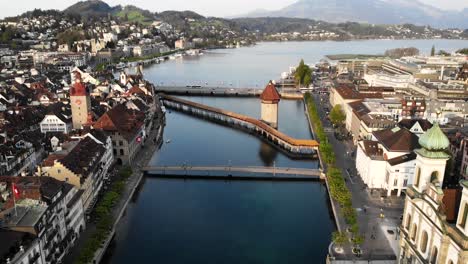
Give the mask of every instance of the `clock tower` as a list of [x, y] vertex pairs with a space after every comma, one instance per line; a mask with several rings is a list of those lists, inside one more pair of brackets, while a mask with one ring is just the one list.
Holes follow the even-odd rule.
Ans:
[[73, 84], [70, 90], [70, 97], [72, 116], [73, 129], [81, 129], [83, 125], [87, 123], [88, 119], [88, 114], [91, 110], [91, 106], [90, 97], [88, 92], [82, 80], [80, 72], [75, 71], [74, 74], [75, 79]]

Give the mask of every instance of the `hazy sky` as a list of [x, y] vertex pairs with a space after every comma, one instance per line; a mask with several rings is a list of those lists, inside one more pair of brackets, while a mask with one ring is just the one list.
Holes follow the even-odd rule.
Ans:
[[[107, 0], [106, 2], [112, 6], [119, 4], [131, 4], [152, 11], [177, 10], [191, 10], [207, 16], [229, 16], [241, 14], [249, 12], [255, 9], [268, 9], [273, 10], [278, 9], [296, 1], [297, 0], [155, 0]], [[13, 16], [35, 8], [48, 9], [63, 9], [78, 1], [76, 0], [0, 0], [0, 18], [7, 16]], [[468, 7], [468, 0], [419, 0], [422, 2], [436, 6], [445, 9], [460, 9]]]

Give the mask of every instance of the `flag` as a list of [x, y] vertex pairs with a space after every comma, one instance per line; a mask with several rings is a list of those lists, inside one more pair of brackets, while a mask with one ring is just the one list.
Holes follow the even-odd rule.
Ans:
[[15, 184], [13, 183], [12, 185], [13, 195], [16, 197], [14, 198], [18, 198], [20, 194], [19, 191], [19, 190]]

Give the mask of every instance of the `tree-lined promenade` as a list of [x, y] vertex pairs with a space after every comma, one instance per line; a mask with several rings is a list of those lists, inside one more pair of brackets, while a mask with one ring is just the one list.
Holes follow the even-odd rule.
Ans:
[[306, 93], [304, 98], [306, 103], [307, 110], [317, 139], [320, 143], [320, 154], [325, 164], [323, 164], [328, 183], [330, 194], [334, 201], [338, 203], [340, 207], [340, 215], [344, 218], [348, 227], [347, 229], [352, 237], [348, 237], [348, 232], [337, 232], [333, 234], [333, 239], [336, 245], [342, 245], [346, 243], [350, 240], [356, 245], [359, 245], [363, 243], [363, 238], [360, 234], [357, 219], [356, 211], [353, 207], [351, 198], [351, 194], [347, 187], [340, 168], [336, 167], [336, 156], [326, 134], [315, 103], [310, 93]]

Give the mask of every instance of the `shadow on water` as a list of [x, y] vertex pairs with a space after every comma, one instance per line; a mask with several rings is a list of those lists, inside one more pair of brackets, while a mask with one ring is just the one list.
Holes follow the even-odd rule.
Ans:
[[262, 141], [260, 144], [259, 154], [260, 158], [264, 165], [265, 166], [272, 166], [274, 163], [278, 154], [277, 150], [267, 143]]

